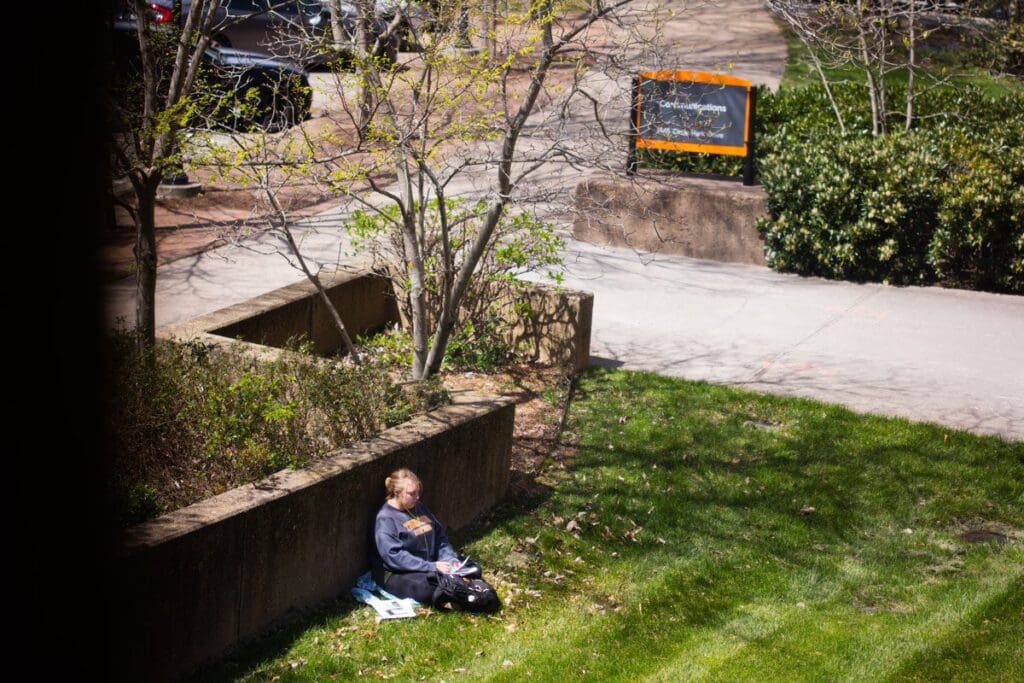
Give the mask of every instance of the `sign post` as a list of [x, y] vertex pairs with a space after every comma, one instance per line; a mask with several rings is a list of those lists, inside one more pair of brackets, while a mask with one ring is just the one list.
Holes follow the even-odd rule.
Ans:
[[744, 184], [753, 184], [753, 139], [754, 91], [749, 80], [725, 75], [691, 71], [647, 71], [634, 78], [631, 126], [633, 132], [626, 172], [631, 175], [636, 171], [636, 148], [641, 148], [744, 156]]
[[637, 167], [636, 145], [639, 134], [640, 108], [640, 76], [634, 76], [632, 80], [632, 106], [629, 145], [626, 174], [629, 176], [635, 175]]
[[755, 135], [753, 123], [756, 119], [756, 89], [751, 88], [749, 92], [748, 106], [750, 125], [747, 137], [747, 153], [744, 160], [743, 171], [743, 185], [749, 186], [754, 184]]

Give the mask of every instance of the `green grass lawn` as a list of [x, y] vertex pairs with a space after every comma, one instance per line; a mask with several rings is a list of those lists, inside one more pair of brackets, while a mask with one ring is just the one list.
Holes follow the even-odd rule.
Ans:
[[[371, 608], [342, 602], [252, 647], [207, 675], [205, 680], [307, 681], [386, 678], [400, 680], [751, 680], [1023, 680], [1024, 672], [1024, 445], [899, 420], [862, 416], [834, 406], [630, 372], [593, 370], [581, 378], [568, 428], [579, 449], [564, 468], [554, 462], [541, 478], [548, 493], [506, 504], [482, 524], [452, 538], [482, 563], [507, 604], [497, 617], [440, 614], [376, 625]], [[968, 542], [961, 535], [972, 528], [1000, 533], [994, 541]]]

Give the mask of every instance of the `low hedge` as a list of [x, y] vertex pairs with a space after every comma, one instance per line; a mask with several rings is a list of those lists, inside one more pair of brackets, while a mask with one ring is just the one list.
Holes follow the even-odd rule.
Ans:
[[448, 400], [437, 383], [427, 382], [405, 387], [396, 384], [385, 368], [326, 361], [312, 356], [308, 345], [295, 344], [275, 360], [259, 360], [244, 345], [208, 346], [200, 342], [180, 343], [159, 339], [154, 350], [140, 353], [133, 334], [121, 332], [110, 338], [110, 362], [108, 366], [108, 430], [114, 455], [111, 483], [114, 514], [125, 527], [267, 476], [286, 467], [301, 467], [344, 446], [402, 422], [413, 413], [428, 410]]
[[[757, 223], [766, 245], [767, 262], [775, 269], [839, 279], [879, 281], [897, 284], [935, 284], [1000, 292], [1024, 294], [1024, 93], [994, 98], [974, 89], [938, 89], [917, 97], [916, 108], [919, 116], [912, 131], [903, 132], [901, 117], [894, 115], [889, 135], [873, 137], [865, 87], [852, 84], [836, 86], [833, 91], [848, 131], [841, 135], [822, 86], [775, 93], [759, 92], [756, 168], [767, 193], [769, 216]], [[693, 155], [647, 154], [645, 161], [686, 171], [739, 175], [742, 159]], [[889, 96], [902, 104], [903, 94], [894, 89]]]

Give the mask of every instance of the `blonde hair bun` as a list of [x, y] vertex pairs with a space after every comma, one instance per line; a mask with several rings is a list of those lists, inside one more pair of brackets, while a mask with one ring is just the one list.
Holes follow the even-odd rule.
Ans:
[[398, 494], [405, 490], [410, 482], [421, 484], [418, 476], [408, 468], [400, 468], [389, 475], [385, 480], [385, 486], [387, 498], [390, 499], [396, 498]]

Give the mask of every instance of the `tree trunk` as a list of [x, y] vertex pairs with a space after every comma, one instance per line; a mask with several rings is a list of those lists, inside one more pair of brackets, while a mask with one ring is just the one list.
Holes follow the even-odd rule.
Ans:
[[331, 27], [333, 46], [334, 51], [340, 55], [347, 49], [349, 41], [347, 34], [342, 21], [341, 4], [341, 0], [330, 0], [328, 5], [331, 21]]
[[489, 62], [493, 64], [497, 58], [497, 40], [496, 35], [498, 7], [498, 0], [489, 0], [484, 11], [486, 15], [482, 22], [483, 33]]
[[515, 155], [519, 136], [530, 114], [542, 89], [548, 72], [559, 47], [554, 44], [551, 28], [551, 0], [546, 0], [542, 6], [542, 54], [532, 74], [529, 87], [504, 137], [498, 168], [498, 196], [490, 203], [481, 228], [469, 253], [466, 257], [450, 292], [445, 294], [446, 305], [442, 307], [425, 367], [425, 377], [439, 372], [447, 344], [454, 327], [458, 309], [474, 272], [485, 251], [510, 199], [513, 188], [512, 165]]
[[878, 43], [875, 54], [877, 73], [876, 86], [879, 111], [880, 130], [882, 135], [888, 132], [887, 114], [888, 110], [887, 89], [885, 78], [887, 71], [886, 63], [890, 47], [888, 40], [889, 32], [889, 22], [892, 17], [892, 5], [891, 0], [887, 0], [881, 3], [879, 12], [880, 16], [877, 20], [880, 24], [878, 31]]
[[842, 135], [846, 135], [845, 123], [840, 110], [834, 96], [827, 77], [824, 72], [819, 59], [816, 54], [814, 47], [808, 44], [808, 50], [834, 113]]
[[415, 222], [412, 213], [407, 213], [403, 220], [402, 235], [406, 261], [406, 269], [409, 279], [409, 301], [412, 323], [413, 360], [412, 377], [416, 380], [424, 379], [434, 372], [429, 371], [427, 365], [427, 330], [428, 324], [425, 297], [425, 272], [417, 240]]
[[916, 55], [915, 51], [916, 43], [916, 3], [912, 0], [909, 2], [908, 19], [908, 55], [907, 59], [908, 79], [906, 94], [905, 123], [904, 130], [909, 131], [912, 127], [914, 112], [914, 98]]
[[361, 359], [355, 346], [340, 315], [323, 286], [317, 274], [312, 272], [307, 261], [303, 256], [289, 226], [289, 219], [276, 194], [269, 187], [269, 178], [264, 178], [264, 191], [281, 224], [281, 231], [284, 235], [291, 251], [308, 280], [313, 284], [324, 305], [327, 309], [335, 327], [349, 356], [353, 363], [360, 364]]
[[367, 62], [375, 57], [372, 53], [371, 29], [374, 12], [374, 3], [370, 0], [360, 0], [356, 3], [357, 13], [356, 42], [357, 48], [357, 56], [359, 64], [358, 71], [361, 77], [357, 126], [362, 135], [366, 134], [372, 118], [374, 99], [374, 88], [367, 76], [367, 69], [376, 69], [377, 65], [371, 65]]
[[155, 236], [155, 212], [156, 190], [159, 183], [159, 175], [144, 178], [136, 186], [137, 209], [135, 218], [136, 226], [136, 238], [134, 253], [137, 268], [136, 279], [136, 322], [135, 327], [139, 345], [145, 349], [151, 349], [155, 343], [155, 294], [157, 274], [157, 248]]
[[409, 280], [408, 302], [411, 314], [413, 353], [412, 378], [418, 380], [426, 378], [427, 342], [427, 333], [428, 323], [425, 295], [426, 274], [417, 234], [416, 201], [407, 157], [401, 147], [394, 151], [396, 173], [400, 191], [401, 232], [404, 258], [403, 269]]
[[857, 32], [858, 48], [860, 55], [860, 66], [865, 74], [869, 95], [872, 117], [872, 135], [877, 137], [880, 133], [879, 107], [871, 58], [865, 33], [868, 29], [868, 18], [864, 0], [859, 0], [857, 4]]

